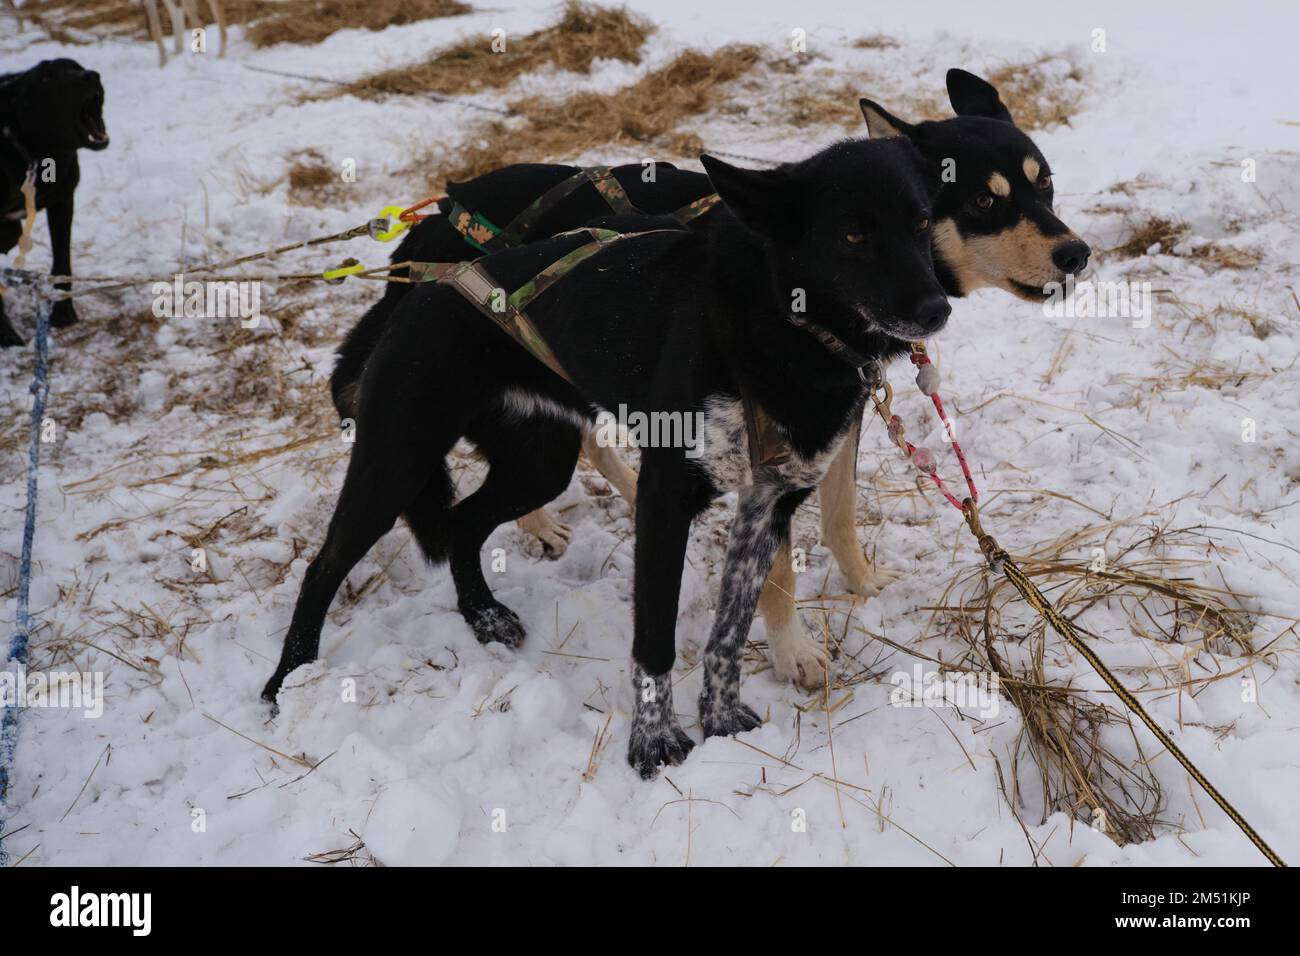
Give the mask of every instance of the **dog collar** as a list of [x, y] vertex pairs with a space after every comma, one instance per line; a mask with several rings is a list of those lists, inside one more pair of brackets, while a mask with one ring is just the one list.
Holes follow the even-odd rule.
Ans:
[[880, 360], [866, 358], [825, 327], [795, 315], [788, 315], [787, 320], [795, 327], [803, 330], [814, 336], [832, 355], [854, 368], [863, 384], [869, 389], [873, 390], [878, 387], [883, 376]]

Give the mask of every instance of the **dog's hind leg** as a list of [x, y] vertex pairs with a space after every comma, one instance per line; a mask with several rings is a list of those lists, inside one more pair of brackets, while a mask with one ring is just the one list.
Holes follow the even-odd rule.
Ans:
[[[591, 429], [583, 432], [582, 453], [628, 503], [630, 508], [635, 509], [637, 474], [627, 465], [616, 449], [600, 445]], [[572, 531], [543, 507], [517, 519], [520, 530], [539, 539], [548, 558], [554, 559], [563, 555], [571, 539]]]
[[306, 571], [277, 668], [263, 690], [262, 697], [272, 704], [285, 678], [292, 670], [318, 657], [320, 634], [326, 613], [340, 584], [354, 567], [428, 485], [430, 470], [444, 467], [433, 444], [389, 441], [380, 449], [366, 439], [369, 429], [360, 432], [324, 543]]
[[589, 430], [584, 432], [582, 449], [584, 454], [591, 463], [610, 483], [615, 489], [628, 503], [631, 508], [635, 509], [637, 490], [637, 473], [631, 469], [617, 449], [600, 444], [594, 432]]
[[546, 508], [539, 508], [518, 519], [517, 524], [521, 531], [538, 539], [542, 543], [544, 555], [552, 560], [564, 555], [572, 536], [572, 528], [555, 518]]
[[493, 420], [482, 419], [467, 430], [467, 436], [489, 460], [489, 472], [479, 488], [451, 509], [451, 567], [461, 613], [481, 643], [498, 642], [517, 647], [526, 634], [517, 614], [496, 600], [482, 573], [481, 549], [488, 536], [500, 525], [519, 518], [563, 493], [572, 477], [580, 445], [580, 429], [572, 423], [537, 417], [509, 426], [498, 416]]
[[899, 573], [872, 564], [865, 556], [856, 534], [857, 496], [856, 470], [861, 424], [860, 418], [852, 428], [818, 488], [823, 539], [832, 552], [851, 592], [866, 597], [873, 597], [899, 577]]
[[783, 538], [787, 538], [792, 514], [811, 489], [788, 491], [780, 482], [759, 474], [754, 483], [742, 492], [730, 534], [722, 578], [718, 608], [704, 659], [704, 684], [699, 703], [700, 720], [705, 737], [734, 734], [756, 728], [762, 721], [755, 712], [740, 701], [740, 662], [759, 596], [766, 581]]
[[803, 688], [811, 690], [823, 687], [831, 666], [831, 658], [824, 646], [808, 634], [799, 615], [796, 603], [796, 574], [793, 563], [788, 533], [781, 543], [771, 572], [763, 587], [758, 603], [758, 608], [765, 622], [768, 636], [768, 655], [778, 678], [791, 680]]

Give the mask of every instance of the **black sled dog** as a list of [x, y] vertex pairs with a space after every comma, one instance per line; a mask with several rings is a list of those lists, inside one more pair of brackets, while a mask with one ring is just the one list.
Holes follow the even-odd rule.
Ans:
[[[982, 287], [997, 287], [1030, 301], [1040, 298], [1043, 285], [1083, 271], [1091, 250], [1054, 214], [1051, 168], [1029, 137], [1017, 127], [993, 85], [964, 70], [951, 69], [945, 78], [954, 118], [914, 124], [902, 121], [871, 100], [860, 101], [871, 138], [908, 137], [932, 164], [942, 185], [934, 204], [934, 262], [937, 275], [948, 296], [961, 296]], [[875, 596], [896, 574], [868, 563], [856, 534], [857, 426], [818, 488], [823, 537], [842, 572], [849, 590], [865, 597]], [[807, 632], [796, 610], [794, 567], [785, 542], [758, 605], [767, 626], [768, 650], [776, 676], [813, 689], [821, 687], [832, 661], [824, 647]], [[535, 201], [579, 172], [574, 166], [531, 164], [505, 167], [452, 188], [461, 205], [501, 225], [514, 221]], [[393, 282], [342, 343], [330, 382], [334, 401], [342, 418], [354, 417], [362, 371], [388, 320], [412, 286]], [[670, 213], [714, 191], [707, 176], [659, 164], [650, 170], [640, 165], [619, 166], [611, 171], [633, 205], [649, 213]], [[440, 203], [445, 215], [425, 220], [413, 229], [394, 254], [394, 261], [463, 261], [480, 255], [455, 226], [451, 199]], [[528, 242], [574, 228], [611, 210], [594, 186], [585, 183], [551, 204], [512, 239]], [[634, 503], [636, 477], [617, 449], [596, 444], [587, 433], [582, 451], [628, 502]], [[521, 529], [539, 538], [550, 555], [563, 553], [570, 531], [541, 507], [518, 519]], [[942, 176], [946, 160], [956, 176]]]
[[[795, 508], [815, 486], [861, 415], [867, 387], [861, 363], [883, 361], [944, 326], [950, 310], [933, 270], [931, 200], [938, 176], [906, 137], [838, 144], [803, 162], [752, 172], [701, 157], [724, 205], [686, 231], [664, 218], [614, 217], [621, 231], [664, 229], [614, 242], [543, 293], [528, 308], [529, 317], [574, 385], [540, 362], [448, 285], [423, 286], [404, 297], [361, 374], [354, 450], [326, 539], [306, 573], [278, 666], [262, 694], [272, 703], [287, 673], [316, 657], [325, 613], [346, 574], [402, 515], [430, 561], [450, 560], [461, 613], [480, 641], [518, 645], [525, 633], [518, 616], [495, 599], [481, 571], [481, 546], [493, 529], [546, 503], [569, 485], [585, 428], [599, 409], [697, 416], [700, 447], [644, 447], [637, 490], [632, 681], [636, 699], [628, 760], [644, 777], [683, 758], [693, 745], [674, 717], [671, 682], [680, 584], [690, 523], [713, 497], [739, 490], [716, 616], [706, 648], [699, 716], [705, 737], [754, 729], [761, 719], [740, 700], [740, 660], [758, 598]], [[588, 238], [571, 234], [486, 256], [479, 262], [503, 288], [517, 289]], [[444, 457], [462, 436], [476, 445], [490, 465], [482, 486], [455, 504]], [[758, 408], [784, 443], [783, 455], [751, 458], [745, 407]]]
[[[102, 117], [104, 94], [99, 75], [68, 59], [43, 61], [24, 73], [0, 75], [0, 253], [7, 252], [19, 243], [25, 216], [25, 200], [21, 188], [29, 174], [34, 177], [36, 210], [45, 208], [53, 254], [52, 275], [71, 275], [71, 238], [75, 191], [80, 177], [77, 149], [104, 150], [110, 142]], [[52, 309], [51, 322], [55, 327], [68, 326], [78, 320], [72, 300], [61, 300]], [[9, 322], [0, 301], [0, 348], [22, 344], [23, 340]]]

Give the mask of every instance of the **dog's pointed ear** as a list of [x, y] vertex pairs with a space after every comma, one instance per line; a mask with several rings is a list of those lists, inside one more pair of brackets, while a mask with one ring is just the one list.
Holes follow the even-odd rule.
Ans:
[[912, 125], [901, 120], [891, 114], [876, 102], [863, 97], [859, 102], [860, 107], [867, 125], [869, 138], [874, 139], [897, 137], [901, 135], [910, 137], [913, 129]]
[[772, 236], [789, 227], [794, 205], [789, 175], [780, 169], [766, 170], [752, 170], [736, 167], [706, 154], [700, 156], [700, 161], [720, 198], [732, 213], [751, 229], [765, 235]]
[[958, 116], [979, 116], [1014, 123], [1012, 116], [1001, 100], [995, 87], [979, 77], [964, 70], [954, 68], [949, 70], [946, 76], [946, 85], [952, 107]]

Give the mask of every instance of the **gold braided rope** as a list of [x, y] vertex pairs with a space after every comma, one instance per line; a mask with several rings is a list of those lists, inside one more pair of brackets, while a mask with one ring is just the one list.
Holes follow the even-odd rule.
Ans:
[[1178, 761], [1188, 773], [1275, 867], [1287, 867], [1285, 863], [1244, 818], [1198, 769], [1073, 629], [993, 538], [983, 531], [975, 503], [968, 498], [963, 503], [966, 524], [979, 543], [981, 550], [993, 568], [999, 569], [1034, 609], [1077, 651], [1082, 655], [1129, 710], [1136, 714], [1157, 739]]
[[[1083, 657], [1131, 712], [1137, 715], [1156, 738], [1178, 761], [1187, 772], [1269, 861], [1275, 868], [1288, 866], [1232, 805], [1208, 780], [1080, 637], [989, 533], [984, 532], [975, 501], [968, 497], [963, 500], [961, 508], [966, 525], [976, 539], [985, 558], [994, 571], [1001, 571], [1032, 608]], [[889, 427], [892, 392], [885, 384], [883, 398], [872, 397], [877, 414]]]

